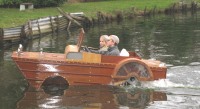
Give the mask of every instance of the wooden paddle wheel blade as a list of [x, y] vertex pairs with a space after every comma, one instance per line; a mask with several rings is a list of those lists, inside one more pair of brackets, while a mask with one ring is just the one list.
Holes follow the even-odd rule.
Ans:
[[113, 85], [114, 84], [118, 85], [123, 83], [134, 79], [134, 80], [143, 81], [147, 81], [152, 80], [152, 73], [149, 67], [144, 63], [140, 61], [136, 60], [126, 60], [128, 61], [124, 61], [117, 65], [116, 70], [115, 69], [116, 73], [111, 77], [114, 79]]

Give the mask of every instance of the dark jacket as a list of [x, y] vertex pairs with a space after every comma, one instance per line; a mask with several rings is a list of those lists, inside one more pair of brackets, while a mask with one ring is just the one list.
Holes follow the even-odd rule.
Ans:
[[112, 46], [114, 47], [109, 47], [107, 52], [106, 50], [105, 56], [106, 55], [119, 56], [120, 52], [117, 46]]
[[107, 51], [101, 51], [91, 50], [92, 53], [96, 53], [106, 55], [119, 56], [120, 52], [117, 46], [112, 46], [114, 47], [109, 47]]

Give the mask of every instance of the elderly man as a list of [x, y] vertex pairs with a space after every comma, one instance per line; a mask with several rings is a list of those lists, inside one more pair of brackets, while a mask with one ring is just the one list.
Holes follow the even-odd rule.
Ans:
[[120, 52], [117, 46], [119, 43], [119, 38], [115, 35], [110, 35], [109, 38], [110, 39], [107, 43], [108, 49], [105, 53], [102, 54], [108, 55], [119, 56]]

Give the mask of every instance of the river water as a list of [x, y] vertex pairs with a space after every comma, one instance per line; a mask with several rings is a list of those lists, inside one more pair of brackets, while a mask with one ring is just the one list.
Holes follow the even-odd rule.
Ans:
[[[153, 16], [146, 18], [142, 17], [138, 17], [133, 20], [125, 20], [122, 22], [114, 22], [110, 24], [100, 24], [97, 26], [85, 28], [86, 36], [83, 45], [98, 47], [98, 40], [100, 35], [105, 34], [114, 34], [120, 37], [119, 49], [125, 48], [130, 51], [134, 51], [141, 55], [144, 59], [156, 59], [166, 63], [167, 67], [168, 67], [166, 79], [149, 82], [142, 82], [140, 87], [135, 87], [131, 86], [127, 87], [97, 86], [70, 86], [68, 89], [55, 92], [43, 90], [35, 91], [28, 88], [28, 83], [21, 74], [16, 66], [13, 62], [10, 56], [12, 51], [17, 49], [18, 45], [5, 47], [1, 46], [0, 53], [0, 109], [12, 109], [16, 108], [21, 109], [50, 109], [52, 108], [65, 109], [131, 109], [199, 109], [200, 107], [200, 49], [200, 13], [192, 13], [188, 12], [169, 16], [170, 15], [163, 15]], [[75, 44], [79, 31], [75, 29], [69, 32], [63, 31], [55, 35], [50, 35], [28, 42], [30, 43], [23, 44], [25, 51], [39, 51], [41, 47], [46, 52], [57, 52], [62, 53], [67, 44]]]

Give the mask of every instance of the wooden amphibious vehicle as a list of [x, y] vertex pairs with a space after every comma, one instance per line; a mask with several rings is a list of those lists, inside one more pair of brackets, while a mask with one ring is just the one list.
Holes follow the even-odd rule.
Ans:
[[[166, 78], [167, 69], [164, 63], [156, 60], [148, 60], [142, 59], [134, 52], [129, 51], [129, 56], [109, 56], [82, 51], [80, 50], [81, 46], [84, 36], [84, 31], [82, 28], [81, 30], [77, 45], [70, 45], [66, 46], [64, 53], [58, 53], [36, 52], [26, 52], [22, 51], [19, 46], [18, 50], [12, 53], [12, 58], [18, 67], [21, 72], [27, 80], [31, 86], [35, 88], [39, 88], [47, 79], [59, 77], [60, 79], [65, 80], [68, 85], [95, 85], [99, 84], [104, 85], [121, 85], [127, 83], [131, 84], [134, 80], [141, 81], [151, 81]], [[54, 81], [54, 84], [59, 84], [59, 81]]]

